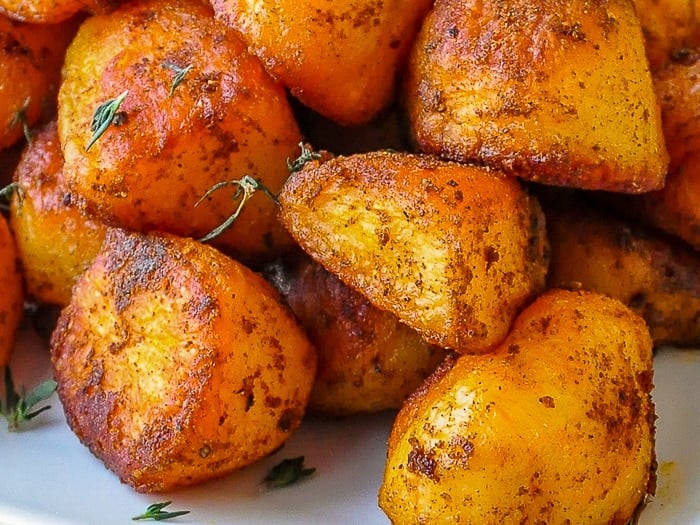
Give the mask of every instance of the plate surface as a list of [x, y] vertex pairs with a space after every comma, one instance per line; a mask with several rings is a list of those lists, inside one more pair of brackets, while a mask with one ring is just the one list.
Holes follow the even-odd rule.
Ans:
[[[66, 424], [56, 395], [49, 401], [53, 408], [32, 421], [20, 432], [9, 433], [0, 419], [0, 525], [104, 525], [133, 523], [130, 518], [139, 514], [152, 502], [173, 500], [168, 510], [191, 510], [190, 514], [165, 523], [215, 525], [339, 524], [384, 525], [390, 523], [376, 505], [376, 495], [382, 476], [387, 440], [394, 413], [335, 420], [308, 420], [282, 450], [254, 466], [220, 480], [170, 494], [152, 495], [137, 494], [125, 486], [82, 446]], [[663, 349], [656, 355], [654, 396], [659, 416], [657, 423], [657, 453], [660, 467], [657, 494], [642, 514], [640, 525], [700, 525], [700, 372], [700, 352]], [[45, 348], [32, 333], [23, 333], [12, 366], [17, 384], [31, 386], [50, 376], [50, 366]], [[304, 454], [306, 465], [318, 469], [313, 477], [297, 485], [274, 491], [261, 491], [260, 481], [271, 467], [283, 459]]]

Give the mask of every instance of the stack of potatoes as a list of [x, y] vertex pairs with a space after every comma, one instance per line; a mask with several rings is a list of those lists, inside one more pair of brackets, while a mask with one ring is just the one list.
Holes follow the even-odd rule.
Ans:
[[390, 438], [379, 504], [393, 523], [626, 523], [639, 512], [655, 485], [652, 347], [661, 344], [692, 346], [700, 344], [700, 187], [699, 183], [700, 88], [696, 2], [475, 1], [213, 1], [0, 0], [0, 31], [6, 43], [0, 59], [0, 139], [10, 199], [9, 227], [0, 215], [0, 366], [7, 366], [25, 299], [62, 308], [49, 345], [59, 395], [72, 431], [105, 465], [138, 491], [157, 492], [194, 484], [247, 466], [275, 451], [294, 433], [307, 413], [344, 415], [400, 408]]

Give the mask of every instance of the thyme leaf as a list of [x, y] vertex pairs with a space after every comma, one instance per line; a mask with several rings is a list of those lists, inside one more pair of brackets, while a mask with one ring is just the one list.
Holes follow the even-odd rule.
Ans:
[[173, 77], [172, 82], [169, 93], [169, 95], [171, 98], [175, 90], [184, 80], [188, 72], [192, 69], [193, 65], [188, 65], [182, 68], [172, 63], [168, 62], [164, 62], [162, 66], [174, 72], [175, 74]]
[[170, 519], [187, 514], [191, 511], [164, 511], [162, 510], [173, 502], [167, 501], [165, 502], [155, 503], [148, 506], [146, 510], [143, 514], [131, 518], [135, 521], [142, 520], [162, 521]]
[[5, 396], [4, 402], [0, 403], [0, 414], [8, 421], [8, 430], [13, 431], [17, 430], [22, 422], [29, 421], [43, 412], [51, 408], [50, 405], [45, 405], [37, 409], [33, 408], [38, 404], [47, 399], [56, 391], [57, 383], [52, 380], [44, 381], [27, 394], [26, 394], [23, 387], [20, 394], [16, 390], [9, 366], [5, 368], [4, 376]]
[[89, 142], [86, 147], [86, 153], [107, 129], [111, 125], [117, 121], [118, 117], [117, 113], [122, 103], [128, 94], [127, 89], [118, 96], [112, 99], [109, 99], [98, 106], [93, 116], [91, 124], [91, 130], [93, 134]]
[[282, 488], [293, 484], [312, 475], [317, 470], [314, 468], [305, 468], [304, 465], [305, 456], [299, 456], [294, 458], [286, 459], [274, 466], [263, 480], [263, 482], [268, 489]]
[[233, 213], [226, 218], [224, 222], [199, 239], [200, 242], [206, 242], [213, 239], [222, 233], [232, 225], [239, 216], [248, 200], [259, 190], [272, 199], [275, 204], [279, 206], [279, 202], [276, 195], [264, 185], [260, 179], [256, 179], [249, 175], [245, 175], [240, 179], [220, 182], [208, 189], [205, 193], [194, 205], [198, 206], [208, 197], [215, 192], [227, 186], [237, 186], [232, 198], [234, 202], [240, 199], [238, 205]]
[[10, 123], [10, 128], [13, 128], [18, 125], [22, 125], [23, 133], [26, 140], [28, 144], [32, 144], [32, 138], [31, 131], [28, 124], [27, 117], [27, 112], [32, 97], [27, 96], [21, 108], [18, 109], [14, 114]]
[[287, 160], [287, 166], [290, 173], [294, 173], [300, 171], [307, 162], [321, 158], [321, 154], [312, 150], [312, 149], [308, 147], [301, 141], [298, 145], [301, 151], [300, 156], [293, 161]]
[[0, 202], [0, 209], [5, 210], [9, 210], [9, 206], [13, 193], [16, 192], [18, 197], [18, 204], [20, 208], [23, 201], [24, 196], [24, 192], [17, 182], [12, 182], [0, 189], [0, 199], [2, 199], [6, 202]]

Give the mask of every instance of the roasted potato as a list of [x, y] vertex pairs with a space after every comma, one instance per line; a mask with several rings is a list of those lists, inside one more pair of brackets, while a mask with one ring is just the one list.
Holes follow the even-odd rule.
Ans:
[[428, 342], [460, 351], [486, 352], [504, 338], [516, 313], [543, 288], [547, 264], [547, 245], [542, 214], [536, 199], [529, 196], [516, 180], [489, 169], [441, 161], [432, 157], [390, 152], [375, 152], [331, 159], [326, 162], [311, 161], [288, 179], [279, 195], [281, 220], [304, 250], [348, 285], [362, 293], [377, 307], [395, 314], [400, 320], [421, 333]]
[[335, 276], [304, 254], [267, 266], [266, 275], [282, 294], [311, 340], [318, 352], [317, 374], [309, 403], [309, 410], [318, 413], [337, 415], [377, 412], [382, 410], [400, 408], [405, 400], [447, 356], [446, 350], [426, 343], [418, 333], [399, 321], [394, 314], [377, 309], [360, 293], [346, 286]]
[[0, 301], [0, 369], [9, 364], [10, 356], [14, 347], [18, 328], [22, 318], [24, 297], [20, 272], [13, 238], [11, 234], [4, 216], [0, 213], [0, 288], [3, 292]]
[[72, 19], [59, 24], [42, 25], [21, 23], [0, 15], [0, 102], [0, 149], [7, 148], [30, 133], [30, 128], [44, 117], [55, 111], [57, 93], [60, 81], [61, 69], [65, 52], [77, 29], [78, 21]]
[[692, 48], [700, 45], [700, 26], [697, 16], [700, 11], [700, 0], [634, 0], [635, 10], [640, 20], [645, 42], [646, 53], [652, 71], [657, 71], [662, 69], [671, 61], [674, 54], [686, 48]]
[[593, 206], [580, 203], [569, 203], [565, 206], [558, 206], [552, 203], [544, 206], [551, 249], [551, 258], [548, 284], [552, 287], [579, 287], [611, 296], [625, 303], [646, 321], [655, 345], [670, 344], [680, 346], [698, 346], [700, 340], [700, 254], [685, 244], [651, 230], [640, 227]]
[[262, 277], [210, 247], [192, 240], [161, 234], [135, 234], [113, 229], [108, 231], [101, 252], [75, 285], [71, 302], [62, 312], [51, 340], [51, 354], [58, 391], [69, 425], [84, 444], [126, 483], [142, 492], [164, 491], [217, 477], [250, 464], [279, 448], [298, 426], [304, 413], [315, 372], [316, 353], [289, 310], [281, 305], [279, 295]]
[[635, 193], [662, 187], [668, 162], [657, 103], [645, 55], [642, 33], [631, 2], [624, 0], [605, 2], [542, 0], [486, 1], [438, 0], [428, 15], [414, 45], [405, 81], [405, 99], [413, 140], [421, 151], [460, 161], [478, 161], [527, 179], [554, 185]]
[[463, 355], [437, 371], [399, 412], [390, 436], [387, 463], [378, 503], [395, 524], [461, 524], [548, 523], [628, 524], [636, 509], [654, 489], [654, 408], [650, 394], [652, 387], [652, 344], [644, 321], [618, 301], [595, 293], [554, 291], [541, 296], [518, 317], [507, 339], [489, 355]]
[[[159, 0], [127, 4], [108, 15], [90, 17], [81, 27], [66, 56], [64, 79], [59, 94], [58, 129], [65, 161], [64, 176], [72, 192], [85, 200], [87, 213], [125, 229], [140, 231], [156, 230], [200, 238], [224, 222], [235, 206], [230, 200], [236, 189], [216, 192], [198, 206], [194, 206], [215, 183], [250, 176], [261, 181], [275, 193], [288, 175], [287, 159], [295, 157], [301, 137], [283, 88], [274, 82], [264, 70], [259, 60], [247, 53], [244, 43], [231, 31], [215, 21], [209, 7], [195, 0]], [[291, 245], [291, 240], [276, 219], [276, 206], [263, 195], [255, 195], [246, 205], [234, 226], [213, 241], [215, 245], [249, 262], [280, 251]], [[106, 131], [88, 148], [94, 135], [91, 125], [96, 108], [110, 99], [114, 102], [126, 93]]]
[[61, 22], [81, 11], [86, 11], [92, 13], [103, 13], [112, 11], [122, 0], [0, 0], [0, 13], [4, 14], [13, 19], [40, 24], [49, 24]]
[[74, 198], [66, 187], [62, 177], [63, 160], [54, 121], [35, 133], [33, 139], [24, 152], [15, 172], [17, 188], [13, 195], [10, 218], [23, 271], [27, 295], [40, 302], [66, 306], [70, 300], [72, 287], [76, 279], [91, 262], [99, 249], [107, 229], [103, 223], [87, 218], [79, 211]]
[[422, 19], [433, 0], [396, 0], [380, 2], [372, 0], [336, 0], [322, 4], [314, 0], [265, 0], [253, 3], [240, 0], [210, 0], [218, 18], [241, 34], [252, 51], [261, 58], [270, 73], [289, 89], [301, 102], [327, 117], [344, 125], [359, 125], [371, 121], [393, 98], [396, 75], [404, 61]]

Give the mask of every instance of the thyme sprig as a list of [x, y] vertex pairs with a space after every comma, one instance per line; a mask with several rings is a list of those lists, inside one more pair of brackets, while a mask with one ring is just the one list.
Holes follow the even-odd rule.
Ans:
[[150, 504], [147, 508], [145, 513], [131, 518], [135, 521], [144, 520], [161, 521], [170, 519], [187, 514], [191, 511], [164, 511], [162, 510], [173, 502], [171, 501]]
[[93, 116], [91, 124], [91, 130], [93, 134], [89, 142], [86, 147], [86, 153], [102, 135], [110, 125], [114, 124], [118, 119], [118, 112], [121, 105], [129, 92], [126, 90], [113, 99], [109, 99], [98, 106]]
[[281, 488], [289, 486], [313, 475], [317, 469], [313, 468], [304, 468], [305, 456], [299, 456], [298, 457], [285, 459], [281, 462], [273, 467], [263, 480], [263, 482], [268, 489]]
[[0, 414], [8, 421], [8, 430], [13, 431], [17, 430], [20, 424], [26, 421], [33, 419], [41, 413], [51, 408], [51, 405], [45, 405], [37, 409], [33, 408], [38, 404], [46, 400], [56, 391], [57, 383], [52, 380], [44, 381], [27, 394], [23, 386], [20, 393], [16, 392], [10, 368], [6, 365], [4, 375], [5, 397], [4, 402], [0, 403]]
[[208, 197], [215, 192], [227, 186], [236, 186], [236, 190], [231, 198], [234, 202], [239, 200], [238, 206], [232, 214], [228, 216], [226, 220], [203, 237], [199, 239], [202, 243], [213, 239], [228, 229], [239, 216], [248, 200], [259, 190], [272, 199], [275, 204], [280, 205], [277, 197], [271, 190], [264, 185], [260, 179], [256, 179], [249, 175], [244, 175], [241, 179], [226, 181], [222, 181], [209, 188], [205, 193], [194, 205], [198, 206]]
[[169, 96], [173, 97], [172, 96], [175, 90], [184, 80], [187, 73], [191, 70], [193, 66], [191, 64], [186, 66], [183, 69], [175, 64], [168, 62], [164, 62], [162, 66], [174, 72], [175, 74], [173, 78], [169, 93]]
[[23, 104], [14, 114], [10, 123], [10, 127], [11, 129], [18, 125], [22, 126], [24, 136], [28, 144], [32, 144], [32, 138], [31, 131], [28, 124], [27, 117], [27, 111], [29, 107], [31, 101], [31, 97], [27, 96]]
[[294, 161], [290, 161], [290, 159], [287, 159], [287, 166], [290, 173], [294, 173], [300, 171], [306, 163], [312, 160], [316, 160], [321, 158], [321, 154], [309, 148], [302, 142], [297, 145], [300, 147], [301, 151], [300, 155]]
[[0, 210], [9, 210], [9, 206], [12, 198], [12, 194], [16, 192], [18, 197], [18, 205], [21, 207], [24, 196], [24, 191], [17, 182], [11, 182], [4, 187], [0, 189]]

